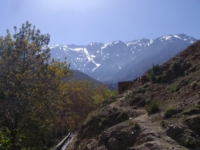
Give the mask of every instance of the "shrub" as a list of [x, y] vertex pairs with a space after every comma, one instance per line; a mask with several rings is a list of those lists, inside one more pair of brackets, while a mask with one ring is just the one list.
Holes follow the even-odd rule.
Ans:
[[189, 115], [198, 114], [200, 111], [200, 105], [195, 105], [193, 106], [187, 110], [181, 113], [184, 115]]
[[130, 106], [132, 106], [136, 104], [143, 99], [139, 96], [136, 96], [131, 99], [130, 100]]
[[138, 130], [140, 129], [140, 125], [136, 122], [134, 125], [134, 128]]
[[189, 148], [195, 148], [195, 146], [196, 144], [194, 140], [188, 140], [184, 142], [184, 145]]
[[148, 106], [146, 110], [147, 110], [148, 114], [148, 115], [153, 114], [160, 111], [159, 105], [158, 102], [154, 101], [152, 101], [149, 106]]
[[162, 127], [166, 127], [166, 123], [162, 120], [160, 123], [160, 124]]
[[181, 65], [183, 61], [180, 57], [179, 59], [174, 62], [171, 67], [174, 69], [180, 69]]
[[176, 92], [180, 89], [178, 85], [179, 84], [172, 84], [174, 85], [170, 86], [170, 91], [172, 92]]
[[164, 114], [165, 119], [166, 118], [169, 118], [173, 116], [175, 113], [176, 115], [176, 109], [174, 108], [170, 108], [166, 110]]
[[156, 65], [153, 64], [152, 68], [151, 68], [147, 71], [149, 78], [151, 81], [155, 81], [156, 79], [156, 74], [160, 69], [160, 68], [158, 64]]
[[11, 148], [12, 147], [11, 138], [9, 135], [10, 135], [10, 131], [6, 130], [6, 132], [4, 133], [0, 131], [0, 150], [6, 150]]

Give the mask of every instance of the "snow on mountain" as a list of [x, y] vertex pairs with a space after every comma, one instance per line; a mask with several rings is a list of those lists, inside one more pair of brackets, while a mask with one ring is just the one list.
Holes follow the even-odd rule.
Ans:
[[112, 80], [112, 77], [116, 74], [121, 70], [123, 70], [123, 67], [131, 62], [150, 56], [157, 52], [161, 49], [169, 47], [173, 43], [177, 43], [176, 46], [183, 49], [197, 40], [192, 37], [188, 36], [184, 34], [176, 34], [172, 35], [168, 35], [164, 36], [154, 39], [144, 39], [146, 38], [131, 41], [127, 42], [123, 42], [119, 40], [104, 44], [105, 43], [101, 43], [93, 42], [86, 45], [63, 45], [59, 44], [49, 45], [51, 51], [51, 57], [55, 59], [59, 59], [60, 61], [64, 61], [67, 56], [67, 61], [70, 65], [71, 69], [75, 69], [83, 72], [87, 74], [96, 79], [103, 81], [108, 80]]

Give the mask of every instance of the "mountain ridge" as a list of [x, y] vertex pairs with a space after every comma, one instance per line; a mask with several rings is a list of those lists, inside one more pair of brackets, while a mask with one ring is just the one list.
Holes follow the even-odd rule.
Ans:
[[[51, 57], [55, 59], [59, 59], [64, 62], [64, 58], [67, 57], [67, 61], [71, 64], [71, 68], [85, 73], [93, 78], [97, 80], [104, 81], [114, 80], [118, 81], [123, 79], [126, 75], [122, 76], [118, 76], [115, 74], [121, 74], [121, 69], [125, 67], [131, 68], [130, 65], [133, 61], [135, 65], [139, 60], [144, 59], [153, 55], [157, 55], [158, 51], [164, 49], [169, 49], [170, 45], [174, 45], [174, 49], [178, 49], [176, 53], [172, 55], [167, 56], [166, 60], [173, 56], [191, 44], [197, 40], [190, 36], [183, 34], [175, 34], [173, 35], [169, 35], [163, 36], [153, 39], [146, 39], [144, 38], [136, 40], [125, 42], [118, 40], [114, 41], [110, 43], [103, 44], [103, 43], [92, 42], [87, 45], [73, 45], [75, 44], [67, 45], [63, 45], [59, 44], [49, 45], [51, 52]], [[122, 73], [127, 75], [127, 71]], [[141, 72], [144, 73], [145, 69]], [[149, 66], [145, 68], [148, 69]], [[134, 77], [131, 78], [134, 79]]]

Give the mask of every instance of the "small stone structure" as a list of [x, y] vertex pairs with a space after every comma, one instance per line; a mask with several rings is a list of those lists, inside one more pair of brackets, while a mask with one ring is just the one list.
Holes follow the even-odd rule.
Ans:
[[121, 82], [118, 82], [118, 94], [121, 94], [125, 91], [131, 88], [134, 82], [132, 81], [125, 81]]

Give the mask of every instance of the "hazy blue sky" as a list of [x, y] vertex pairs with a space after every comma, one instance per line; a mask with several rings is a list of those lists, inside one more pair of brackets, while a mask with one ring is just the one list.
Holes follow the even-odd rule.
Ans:
[[26, 22], [27, 20], [41, 30], [42, 33], [49, 33], [51, 36], [51, 44], [88, 44], [91, 42], [99, 42], [108, 43], [116, 40], [129, 41], [141, 38], [148, 38], [152, 39], [161, 36], [171, 34], [184, 33], [200, 40], [200, 0], [1, 0], [0, 7], [0, 35], [6, 35], [6, 28], [13, 32], [13, 26], [21, 27], [21, 24]]

